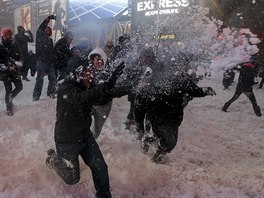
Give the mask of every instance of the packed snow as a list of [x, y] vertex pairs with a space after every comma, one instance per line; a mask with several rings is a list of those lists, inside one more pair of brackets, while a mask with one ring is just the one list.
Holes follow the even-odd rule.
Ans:
[[[124, 129], [124, 122], [129, 109], [129, 104], [126, 97], [114, 99], [111, 113], [98, 140], [99, 145], [108, 165], [112, 195], [117, 198], [147, 197], [145, 198], [162, 197], [170, 198], [179, 197], [234, 197], [247, 198], [252, 197], [261, 198], [264, 194], [264, 126], [263, 117], [256, 117], [250, 102], [244, 94], [231, 105], [227, 113], [221, 111], [222, 105], [233, 96], [238, 76], [237, 72], [235, 82], [229, 90], [223, 90], [222, 83], [222, 70], [211, 74], [212, 76], [199, 82], [199, 86], [212, 86], [218, 95], [201, 98], [197, 98], [191, 101], [186, 108], [183, 122], [180, 128], [178, 143], [175, 149], [166, 157], [169, 165], [156, 165], [150, 159], [155, 150], [154, 146], [148, 155], [144, 155], [141, 151], [140, 144], [136, 141], [135, 134]], [[50, 148], [54, 148], [53, 134], [55, 119], [56, 100], [45, 98], [45, 88], [42, 100], [32, 103], [32, 92], [35, 81], [32, 77], [30, 82], [24, 82], [24, 90], [14, 99], [15, 113], [12, 117], [6, 115], [4, 99], [4, 85], [0, 83], [0, 102], [1, 106], [0, 117], [0, 156], [1, 160], [0, 167], [0, 198], [19, 198], [66, 197], [71, 198], [94, 197], [95, 192], [90, 169], [81, 161], [81, 179], [77, 185], [68, 186], [51, 170], [45, 165], [46, 151]], [[254, 90], [257, 100], [263, 112], [264, 102], [264, 91], [256, 86]]]

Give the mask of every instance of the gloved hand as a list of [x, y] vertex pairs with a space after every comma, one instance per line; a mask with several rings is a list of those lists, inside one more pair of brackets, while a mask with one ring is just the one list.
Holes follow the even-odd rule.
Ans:
[[216, 92], [210, 87], [206, 87], [208, 88], [203, 88], [203, 90], [206, 94], [207, 95], [212, 95], [210, 96], [216, 95]]
[[123, 72], [124, 66], [125, 68], [124, 62], [123, 62], [121, 63], [117, 66], [117, 67], [108, 81], [108, 88], [111, 89], [115, 86], [116, 81], [118, 78]]
[[0, 71], [6, 71], [8, 68], [4, 65], [6, 64], [0, 64]]
[[56, 20], [56, 16], [55, 15], [51, 15], [47, 17], [49, 20], [52, 19]]

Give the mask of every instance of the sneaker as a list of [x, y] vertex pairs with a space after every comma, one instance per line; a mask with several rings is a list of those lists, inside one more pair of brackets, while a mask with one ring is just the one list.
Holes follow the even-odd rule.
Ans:
[[50, 169], [54, 168], [52, 167], [52, 163], [51, 163], [53, 159], [56, 154], [55, 150], [53, 149], [49, 149], [47, 152], [48, 157], [46, 159], [46, 164], [49, 169]]
[[163, 152], [157, 151], [154, 155], [152, 159], [153, 162], [157, 164], [166, 164], [166, 160], [164, 159], [165, 155], [165, 153]]

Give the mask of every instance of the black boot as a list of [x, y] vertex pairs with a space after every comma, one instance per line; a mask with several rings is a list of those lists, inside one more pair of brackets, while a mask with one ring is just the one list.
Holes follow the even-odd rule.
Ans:
[[229, 104], [227, 103], [225, 103], [222, 109], [222, 111], [227, 112], [227, 110], [229, 106]]
[[259, 106], [254, 106], [254, 111], [257, 116], [261, 117], [262, 115], [261, 111]]

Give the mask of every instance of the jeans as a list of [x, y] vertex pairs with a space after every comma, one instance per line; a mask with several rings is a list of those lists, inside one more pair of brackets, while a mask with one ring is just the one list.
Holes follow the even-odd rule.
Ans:
[[[4, 81], [5, 91], [6, 91], [5, 100], [6, 106], [8, 111], [12, 111], [12, 102], [13, 98], [14, 98], [22, 91], [23, 87], [23, 86], [20, 75], [18, 73], [17, 76], [11, 76], [10, 74], [10, 77], [5, 79]], [[15, 86], [14, 90], [12, 87], [12, 86], [12, 82]]]
[[92, 116], [93, 120], [91, 128], [92, 130], [93, 136], [94, 134], [95, 139], [98, 138], [102, 130], [104, 124], [106, 120], [109, 116], [111, 110], [112, 104], [112, 99], [111, 101], [103, 105], [99, 105], [93, 106], [93, 112]]
[[76, 184], [80, 179], [80, 169], [78, 157], [80, 155], [85, 163], [91, 170], [95, 188], [96, 190], [96, 197], [111, 198], [111, 194], [109, 188], [109, 179], [107, 165], [105, 162], [101, 152], [98, 145], [92, 135], [91, 133], [89, 138], [83, 142], [74, 144], [68, 144], [56, 143], [57, 154], [55, 158], [52, 163], [52, 166], [60, 177], [69, 185]]
[[55, 70], [53, 65], [51, 64], [44, 63], [42, 60], [37, 60], [36, 64], [37, 70], [37, 76], [35, 86], [33, 92], [33, 99], [39, 99], [41, 95], [44, 81], [44, 76], [47, 75], [48, 75], [48, 80], [49, 80], [47, 92], [47, 96], [50, 96], [55, 94], [56, 79], [55, 74]]
[[21, 69], [21, 73], [22, 77], [27, 77], [30, 64], [30, 57], [27, 55], [24, 56], [24, 60], [23, 67]]
[[234, 96], [227, 102], [225, 104], [226, 109], [235, 101], [239, 98], [239, 96], [243, 93], [248, 97], [251, 102], [252, 106], [253, 106], [254, 110], [258, 108], [258, 105], [254, 94], [252, 88], [246, 91], [242, 91], [241, 89], [236, 89]]

